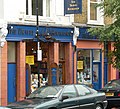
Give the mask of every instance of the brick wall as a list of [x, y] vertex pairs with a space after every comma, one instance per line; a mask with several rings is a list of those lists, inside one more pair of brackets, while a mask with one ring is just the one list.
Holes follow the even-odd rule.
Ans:
[[0, 97], [1, 101], [1, 105], [3, 106], [6, 106], [7, 104], [7, 41], [2, 49], [1, 54], [1, 90], [0, 88], [1, 92], [1, 99]]
[[17, 101], [24, 99], [24, 98], [26, 94], [26, 89], [25, 91], [26, 88], [26, 84], [25, 86], [26, 82], [26, 70], [25, 72], [26, 65], [25, 58], [26, 52], [25, 54], [26, 49], [26, 45], [25, 42], [18, 42], [17, 45]]
[[82, 0], [82, 14], [75, 14], [75, 18], [74, 19], [75, 23], [86, 24], [87, 20], [87, 0]]
[[[82, 0], [82, 14], [75, 14], [74, 22], [77, 23], [83, 24], [87, 24], [87, 20], [88, 16], [87, 18], [88, 14], [87, 16], [88, 5], [87, 7], [88, 3], [86, 2], [89, 0]], [[112, 21], [113, 19], [109, 17], [104, 17], [104, 21], [105, 25], [108, 24], [112, 23]]]

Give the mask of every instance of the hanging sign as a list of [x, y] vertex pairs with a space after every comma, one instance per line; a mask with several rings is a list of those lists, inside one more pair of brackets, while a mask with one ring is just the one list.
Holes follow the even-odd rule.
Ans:
[[64, 0], [64, 13], [67, 14], [81, 14], [82, 12], [82, 0]]

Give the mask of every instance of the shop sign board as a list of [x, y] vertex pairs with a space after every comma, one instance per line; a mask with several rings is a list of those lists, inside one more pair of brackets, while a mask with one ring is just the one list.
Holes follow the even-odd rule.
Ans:
[[81, 14], [82, 12], [82, 0], [64, 0], [64, 13], [67, 14]]

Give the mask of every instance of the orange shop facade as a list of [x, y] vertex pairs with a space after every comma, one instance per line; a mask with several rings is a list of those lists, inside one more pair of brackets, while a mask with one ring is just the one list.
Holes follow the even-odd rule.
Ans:
[[[42, 50], [42, 60], [40, 61], [37, 60], [38, 41], [36, 37], [35, 38], [36, 30], [36, 26], [26, 25], [10, 24], [8, 25], [9, 31], [9, 32], [6, 38], [7, 42], [6, 42], [4, 47], [2, 48], [1, 49], [1, 81], [1, 105], [6, 105], [9, 103], [24, 99], [24, 97], [30, 93], [31, 92], [32, 76], [37, 74], [40, 79], [42, 74], [42, 80], [48, 84], [52, 85], [59, 84], [83, 83], [88, 84], [93, 84], [94, 89], [100, 89], [103, 85], [104, 78], [107, 81], [104, 77], [105, 74], [104, 69], [104, 53], [101, 51], [104, 49], [104, 45], [100, 45], [99, 41], [95, 38], [88, 36], [90, 35], [86, 32], [88, 28], [80, 27], [79, 28], [80, 34], [78, 38], [76, 46], [73, 46], [73, 35], [74, 29], [73, 27], [69, 27], [39, 26], [39, 40], [40, 48], [38, 48]], [[53, 37], [49, 39], [46, 37], [48, 32], [50, 36], [52, 36]], [[26, 63], [27, 58], [25, 57], [29, 57], [28, 61], [30, 62]], [[108, 78], [108, 76], [106, 73], [106, 78]]]

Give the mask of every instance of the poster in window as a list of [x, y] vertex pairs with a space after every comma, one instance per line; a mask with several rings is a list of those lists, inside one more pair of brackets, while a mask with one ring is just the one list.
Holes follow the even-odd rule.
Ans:
[[30, 65], [34, 65], [34, 55], [28, 55], [30, 56], [26, 56], [26, 63], [28, 63]]
[[79, 70], [83, 69], [83, 61], [77, 61], [77, 69]]

